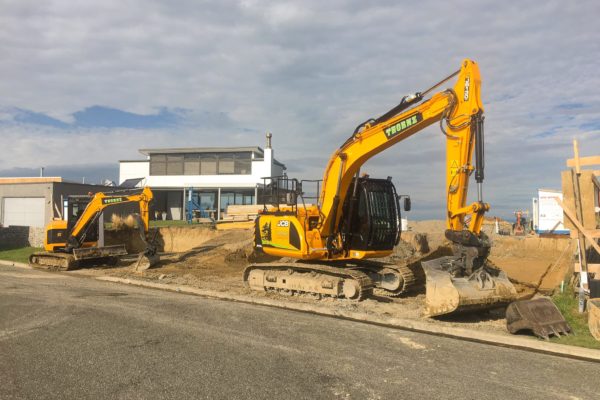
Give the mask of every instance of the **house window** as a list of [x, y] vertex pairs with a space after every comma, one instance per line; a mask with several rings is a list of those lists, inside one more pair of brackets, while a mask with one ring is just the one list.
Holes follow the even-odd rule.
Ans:
[[180, 154], [176, 154], [172, 155], [170, 153], [167, 157], [167, 175], [183, 175], [183, 164], [184, 156]]
[[207, 153], [200, 155], [200, 171], [202, 175], [217, 175], [217, 159], [215, 155]]
[[219, 166], [218, 170], [218, 174], [234, 174], [235, 171], [234, 166], [234, 154], [228, 153], [220, 153], [218, 159], [219, 159], [218, 166]]
[[150, 159], [150, 175], [228, 175], [232, 174], [247, 175], [251, 174], [252, 152], [241, 152], [239, 153], [209, 153], [167, 154], [151, 154]]
[[247, 174], [251, 174], [251, 153], [236, 153], [235, 156], [235, 174], [240, 174], [244, 175]]
[[200, 158], [198, 154], [185, 154], [184, 157], [184, 175], [200, 175]]
[[166, 175], [166, 155], [162, 154], [152, 154], [150, 158], [150, 175]]

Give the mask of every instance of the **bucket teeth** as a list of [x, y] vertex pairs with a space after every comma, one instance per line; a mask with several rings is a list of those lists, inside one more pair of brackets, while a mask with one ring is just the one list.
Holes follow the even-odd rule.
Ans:
[[558, 337], [572, 333], [572, 329], [566, 321], [554, 303], [548, 297], [541, 297], [536, 299], [515, 301], [508, 306], [506, 312], [507, 328], [509, 332], [514, 334], [520, 331], [527, 330], [532, 331], [534, 335], [544, 339], [549, 340], [550, 334]]

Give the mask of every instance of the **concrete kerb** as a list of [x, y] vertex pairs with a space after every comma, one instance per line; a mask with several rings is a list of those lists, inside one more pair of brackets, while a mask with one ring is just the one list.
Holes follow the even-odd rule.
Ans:
[[0, 265], [16, 267], [29, 269], [33, 269], [29, 264], [13, 261], [4, 260], [0, 260]]
[[96, 280], [125, 284], [189, 294], [218, 299], [273, 307], [328, 316], [404, 330], [434, 335], [516, 349], [594, 362], [600, 362], [600, 350], [564, 345], [541, 341], [533, 338], [514, 336], [505, 336], [487, 332], [482, 332], [461, 328], [435, 325], [416, 320], [393, 318], [385, 318], [360, 312], [340, 310], [335, 310], [318, 305], [288, 302], [263, 298], [256, 298], [245, 295], [228, 294], [216, 291], [191, 287], [157, 283], [140, 280], [114, 277], [95, 277]]

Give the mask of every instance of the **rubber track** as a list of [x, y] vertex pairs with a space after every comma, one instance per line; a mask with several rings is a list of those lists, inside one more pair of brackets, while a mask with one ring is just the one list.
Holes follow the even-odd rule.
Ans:
[[411, 290], [416, 284], [417, 280], [414, 274], [411, 269], [406, 266], [402, 265], [386, 265], [382, 265], [382, 269], [392, 269], [397, 271], [401, 275], [403, 280], [403, 284], [401, 288], [395, 291], [390, 291], [375, 287], [375, 294], [379, 296], [394, 298], [399, 297], [405, 294]]
[[[29, 258], [29, 262], [31, 266], [37, 268], [41, 268], [58, 271], [66, 271], [72, 269], [74, 260], [73, 256], [69, 254], [53, 253], [32, 253]], [[43, 259], [61, 261], [60, 265], [56, 262], [49, 264], [43, 263]]]
[[259, 269], [266, 270], [287, 270], [289, 269], [300, 272], [317, 272], [323, 274], [347, 279], [348, 278], [355, 280], [359, 285], [359, 296], [355, 299], [348, 299], [354, 301], [360, 301], [372, 295], [374, 286], [368, 275], [360, 271], [353, 269], [332, 267], [328, 265], [308, 263], [259, 263], [250, 265], [244, 270], [243, 277], [244, 284], [248, 287], [248, 276], [251, 270]]

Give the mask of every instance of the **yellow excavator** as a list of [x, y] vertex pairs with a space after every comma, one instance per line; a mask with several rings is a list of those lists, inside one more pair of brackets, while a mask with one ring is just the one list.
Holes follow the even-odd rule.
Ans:
[[149, 205], [153, 198], [153, 194], [150, 188], [145, 187], [141, 189], [126, 190], [104, 193], [100, 192], [90, 196], [69, 196], [64, 219], [51, 221], [45, 228], [44, 251], [33, 253], [29, 258], [30, 265], [36, 267], [57, 270], [73, 270], [83, 262], [116, 262], [120, 256], [128, 254], [125, 245], [99, 246], [99, 232], [105, 228], [99, 224], [100, 217], [106, 208], [129, 203], [139, 203], [139, 214], [134, 214], [141, 238], [145, 245], [145, 250], [139, 255], [136, 268], [146, 269], [157, 260], [155, 241], [148, 237], [149, 227]]
[[[503, 272], [486, 262], [490, 249], [490, 241], [481, 230], [484, 216], [490, 205], [482, 200], [482, 184], [484, 177], [483, 108], [480, 96], [481, 77], [478, 66], [474, 61], [467, 59], [462, 62], [460, 69], [425, 91], [405, 96], [398, 105], [381, 116], [364, 121], [331, 157], [324, 173], [316, 204], [306, 205], [302, 185], [311, 181], [299, 181], [285, 177], [269, 178], [265, 206], [255, 222], [255, 248], [269, 255], [285, 258], [280, 262], [250, 264], [244, 271], [243, 278], [246, 285], [255, 290], [284, 292], [288, 294], [303, 293], [360, 300], [370, 296], [375, 288], [379, 295], [396, 296], [406, 293], [415, 282], [415, 276], [409, 268], [375, 260], [390, 255], [401, 237], [400, 199], [390, 179], [374, 179], [360, 174], [361, 166], [373, 156], [438, 122], [446, 139], [446, 238], [452, 243], [453, 255], [422, 263], [426, 278], [426, 314], [433, 316], [468, 310], [489, 309], [505, 305], [516, 299], [516, 290]], [[466, 205], [469, 178], [474, 173], [477, 186], [477, 201]], [[455, 87], [434, 93], [430, 98], [425, 99], [435, 89], [456, 76]], [[404, 199], [404, 210], [410, 209], [410, 199]]]

